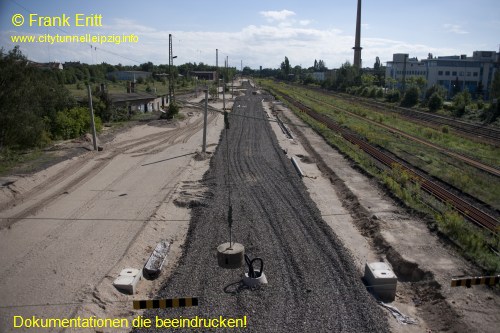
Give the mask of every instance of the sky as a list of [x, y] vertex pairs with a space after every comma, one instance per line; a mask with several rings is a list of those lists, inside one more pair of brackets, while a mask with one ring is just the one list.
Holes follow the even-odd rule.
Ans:
[[[0, 46], [5, 52], [17, 45], [30, 60], [41, 62], [58, 61], [77, 61], [90, 64], [107, 63], [111, 64], [136, 65], [150, 61], [156, 64], [168, 64], [169, 36], [172, 33], [174, 64], [192, 62], [216, 65], [216, 49], [219, 49], [219, 66], [223, 66], [226, 56], [232, 67], [279, 68], [286, 55], [292, 66], [312, 67], [315, 59], [324, 61], [328, 68], [337, 68], [347, 61], [352, 62], [356, 20], [357, 0], [293, 0], [255, 1], [139, 0], [0, 0]], [[392, 60], [392, 53], [408, 53], [411, 57], [426, 58], [429, 52], [437, 56], [471, 54], [475, 50], [500, 51], [500, 0], [427, 0], [411, 1], [389, 0], [363, 0], [361, 39], [363, 67], [373, 67], [377, 55], [383, 63]], [[136, 42], [110, 43], [42, 43], [12, 42], [12, 36], [83, 35], [88, 34], [115, 41], [123, 35], [133, 35]], [[53, 22], [52, 17], [67, 17], [65, 26], [44, 26]], [[95, 26], [76, 26], [76, 17], [89, 17], [88, 23]], [[23, 15], [24, 23], [18, 27], [20, 20], [18, 15]], [[50, 18], [38, 20], [41, 16]], [[33, 19], [30, 27], [30, 14]]]

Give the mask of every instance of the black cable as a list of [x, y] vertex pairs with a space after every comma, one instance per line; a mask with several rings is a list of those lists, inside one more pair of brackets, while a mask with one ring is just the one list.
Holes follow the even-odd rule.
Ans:
[[[257, 257], [252, 260], [245, 254], [244, 257], [245, 257], [245, 261], [248, 267], [249, 272], [248, 273], [249, 277], [252, 278], [257, 278], [261, 277], [263, 272], [263, 268], [264, 264], [262, 259], [258, 257]], [[253, 266], [255, 261], [259, 261], [260, 263], [260, 271], [256, 273]]]

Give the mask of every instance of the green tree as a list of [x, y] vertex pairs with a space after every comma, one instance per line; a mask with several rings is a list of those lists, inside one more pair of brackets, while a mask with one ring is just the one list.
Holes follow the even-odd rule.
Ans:
[[[55, 119], [54, 134], [55, 138], [62, 139], [69, 139], [76, 138], [90, 131], [91, 125], [91, 121], [88, 108], [80, 107], [75, 107], [68, 110], [58, 111]], [[94, 119], [96, 127], [96, 131], [100, 131], [102, 127], [101, 119], [95, 115]]]
[[443, 104], [443, 99], [439, 93], [438, 92], [434, 92], [430, 97], [428, 103], [429, 111], [434, 112], [442, 108]]
[[491, 86], [490, 97], [492, 99], [500, 99], [500, 69], [497, 69], [495, 72], [492, 82]]
[[388, 102], [395, 103], [400, 101], [401, 97], [400, 91], [396, 89], [391, 89], [393, 90], [388, 91], [385, 98]]
[[446, 89], [439, 85], [435, 84], [428, 89], [426, 90], [424, 100], [428, 102], [431, 96], [435, 93], [439, 94], [442, 98], [443, 100], [446, 96]]
[[58, 82], [57, 74], [49, 70], [42, 70], [31, 65], [17, 46], [6, 54], [1, 48], [0, 53], [0, 149], [6, 148], [26, 148], [38, 146], [42, 146], [48, 142], [57, 112], [66, 109], [75, 103], [67, 89]]
[[401, 102], [401, 106], [406, 107], [411, 107], [417, 104], [419, 99], [419, 91], [418, 87], [414, 86], [410, 86], [406, 91], [403, 98]]
[[320, 59], [318, 62], [317, 67], [318, 65], [318, 71], [323, 72], [327, 70], [327, 69], [326, 65], [324, 61]]
[[391, 77], [386, 77], [385, 80], [385, 85], [387, 88], [394, 89], [394, 87], [397, 82], [397, 80]]
[[461, 92], [456, 94], [453, 99], [453, 107], [454, 105], [453, 115], [457, 117], [462, 117], [466, 112], [466, 108], [471, 102], [471, 96], [467, 89]]
[[374, 75], [370, 74], [362, 74], [361, 77], [361, 81], [363, 86], [368, 86], [366, 87], [373, 86], [376, 79], [376, 78]]
[[337, 90], [344, 91], [349, 87], [361, 85], [361, 76], [358, 68], [352, 65], [347, 60], [337, 71], [334, 86]]
[[288, 79], [290, 72], [291, 67], [290, 64], [289, 60], [285, 55], [285, 59], [281, 64], [281, 68], [283, 75], [285, 79]]

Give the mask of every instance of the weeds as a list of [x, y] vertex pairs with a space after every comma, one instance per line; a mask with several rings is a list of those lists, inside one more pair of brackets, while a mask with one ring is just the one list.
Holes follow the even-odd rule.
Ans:
[[[325, 126], [299, 111], [287, 102], [284, 103], [314, 129], [331, 145], [354, 161], [369, 174], [380, 180], [397, 197], [409, 207], [418, 211], [434, 217], [439, 231], [445, 235], [461, 249], [464, 255], [470, 258], [490, 272], [500, 272], [500, 259], [491, 249], [498, 251], [500, 244], [500, 229], [496, 234], [492, 234], [478, 228], [467, 221], [455, 211], [445, 206], [440, 209], [435, 207], [444, 206], [431, 197], [421, 189], [418, 180], [414, 179], [398, 164], [393, 165], [391, 169], [383, 171], [377, 168], [373, 160], [358, 147], [348, 142]], [[458, 179], [460, 183], [459, 186], [469, 187], [471, 183], [475, 183], [470, 176], [463, 176], [469, 172], [463, 167], [453, 170], [446, 168], [447, 178]], [[443, 128], [439, 131], [419, 128], [423, 135], [430, 138], [449, 138], [448, 130]], [[424, 164], [432, 166], [439, 175], [440, 172], [439, 159], [432, 158], [427, 154], [423, 154], [424, 158], [420, 157]], [[366, 130], [360, 130], [364, 135], [376, 138], [377, 142], [383, 142], [378, 133], [373, 134], [374, 129]], [[350, 120], [344, 115], [340, 115], [335, 121], [348, 124]], [[318, 111], [329, 114], [335, 119], [334, 112], [329, 113], [318, 106]], [[422, 153], [418, 148], [414, 155], [418, 158]], [[480, 186], [487, 188], [488, 183], [479, 182]]]

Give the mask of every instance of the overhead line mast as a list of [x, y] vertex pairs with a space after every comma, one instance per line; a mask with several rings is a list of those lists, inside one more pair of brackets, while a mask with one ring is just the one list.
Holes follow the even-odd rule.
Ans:
[[171, 105], [176, 102], [175, 101], [174, 88], [173, 67], [173, 63], [172, 42], [172, 36], [173, 35], [169, 34], [169, 105]]

